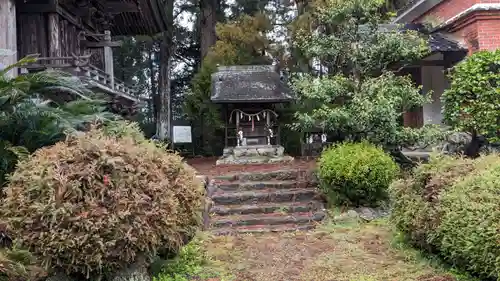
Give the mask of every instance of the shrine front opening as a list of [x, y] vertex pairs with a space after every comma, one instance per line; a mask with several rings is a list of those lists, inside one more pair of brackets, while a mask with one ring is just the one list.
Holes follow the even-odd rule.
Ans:
[[254, 145], [279, 145], [279, 135], [278, 114], [273, 109], [265, 108], [265, 106], [250, 108], [252, 107], [237, 108], [233, 109], [229, 108], [230, 112], [226, 119], [226, 147]]

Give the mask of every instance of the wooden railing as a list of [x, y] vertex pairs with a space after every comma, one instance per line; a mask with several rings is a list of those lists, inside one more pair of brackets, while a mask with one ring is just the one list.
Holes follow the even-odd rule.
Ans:
[[26, 69], [23, 72], [48, 69], [54, 69], [66, 71], [74, 75], [87, 78], [89, 80], [107, 88], [112, 91], [127, 95], [131, 98], [135, 99], [134, 94], [136, 91], [134, 87], [128, 85], [124, 82], [113, 77], [107, 73], [90, 63], [90, 55], [83, 56], [52, 57], [39, 57], [35, 63], [31, 63], [23, 67]]

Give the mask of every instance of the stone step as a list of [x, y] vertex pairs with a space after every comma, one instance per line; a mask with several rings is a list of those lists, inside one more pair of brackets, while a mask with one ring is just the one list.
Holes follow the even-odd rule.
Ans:
[[321, 221], [325, 217], [325, 213], [321, 211], [316, 212], [307, 212], [295, 213], [283, 214], [279, 213], [257, 214], [242, 215], [224, 216], [216, 216], [211, 218], [211, 224], [212, 228], [231, 227], [237, 226], [260, 225], [270, 225], [293, 224], [302, 224]]
[[426, 163], [428, 162], [430, 158], [431, 152], [423, 151], [404, 151], [403, 154], [407, 157], [413, 161], [418, 162], [422, 162]]
[[311, 223], [303, 224], [293, 224], [271, 225], [263, 225], [241, 226], [231, 227], [214, 229], [212, 232], [215, 235], [235, 235], [243, 233], [249, 233], [256, 234], [261, 233], [280, 232], [284, 232], [303, 231], [313, 229], [316, 227], [316, 221]]
[[249, 181], [270, 181], [274, 180], [283, 181], [294, 180], [298, 180], [309, 172], [305, 171], [289, 169], [286, 170], [266, 171], [259, 172], [243, 173], [229, 175], [217, 176], [213, 178], [216, 181], [238, 181], [242, 182]]
[[321, 201], [310, 201], [308, 202], [278, 203], [264, 203], [249, 205], [217, 205], [212, 207], [210, 211], [212, 213], [221, 216], [242, 214], [240, 215], [249, 214], [276, 213], [292, 213], [301, 212], [320, 211], [325, 207]]
[[255, 190], [278, 189], [306, 188], [316, 186], [311, 182], [290, 180], [284, 181], [279, 181], [273, 180], [275, 181], [238, 181], [224, 182], [216, 183], [219, 190], [228, 191], [236, 191]]
[[320, 198], [319, 194], [315, 188], [308, 188], [304, 189], [286, 189], [276, 190], [254, 191], [235, 191], [237, 192], [225, 191], [220, 193], [216, 193], [211, 196], [212, 201], [217, 205], [219, 204], [226, 205], [234, 205], [253, 204], [269, 202], [301, 202], [314, 200]]
[[286, 163], [290, 163], [294, 161], [293, 157], [286, 155], [282, 156], [271, 157], [267, 156], [244, 156], [236, 158], [232, 156], [225, 157], [216, 161], [216, 166], [221, 165], [252, 165], [269, 164]]

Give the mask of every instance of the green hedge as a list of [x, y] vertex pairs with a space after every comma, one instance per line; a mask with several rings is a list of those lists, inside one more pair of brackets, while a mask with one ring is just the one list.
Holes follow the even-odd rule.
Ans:
[[377, 205], [381, 201], [387, 199], [387, 190], [389, 185], [397, 176], [399, 172], [399, 168], [392, 158], [388, 155], [380, 148], [365, 142], [360, 143], [346, 143], [334, 146], [324, 151], [319, 160], [319, 172], [320, 186], [331, 202], [336, 205], [369, 206]]
[[437, 253], [453, 265], [476, 274], [484, 280], [500, 280], [500, 214], [500, 158], [497, 154], [475, 159], [457, 159], [446, 156], [441, 156], [418, 168], [412, 178], [398, 181], [391, 186], [390, 191], [393, 204], [392, 219], [398, 229], [404, 233], [412, 244], [428, 251]]

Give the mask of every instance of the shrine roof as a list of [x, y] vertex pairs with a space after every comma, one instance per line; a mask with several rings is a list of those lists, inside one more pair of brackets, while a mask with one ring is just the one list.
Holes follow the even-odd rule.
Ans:
[[[165, 7], [167, 0], [70, 0], [58, 0], [58, 5], [64, 9], [65, 15], [73, 17], [75, 21], [79, 21], [86, 24], [91, 23], [96, 30], [105, 28], [101, 25], [104, 21], [110, 24], [109, 28], [113, 36], [154, 35], [167, 30], [170, 28], [167, 23], [167, 15]], [[23, 0], [25, 6], [30, 4], [39, 5], [37, 0]], [[31, 10], [36, 9], [37, 5], [31, 8]]]
[[122, 4], [134, 4], [138, 6], [138, 11], [117, 13], [113, 18], [111, 27], [112, 35], [117, 36], [124, 35], [122, 36], [139, 35], [153, 35], [164, 31], [169, 28], [166, 22], [166, 12], [164, 8], [166, 0], [124, 0]]
[[221, 103], [240, 103], [261, 102], [274, 103], [291, 101], [293, 98], [291, 90], [285, 84], [281, 79], [280, 74], [275, 71], [273, 66], [265, 65], [252, 65], [248, 66], [229, 66], [219, 67], [217, 72], [212, 75], [212, 90], [211, 101]]

